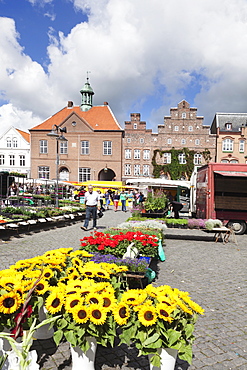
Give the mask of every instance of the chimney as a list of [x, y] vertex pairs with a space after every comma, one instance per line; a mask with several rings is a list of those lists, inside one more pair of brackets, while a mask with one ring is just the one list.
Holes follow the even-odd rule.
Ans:
[[68, 108], [72, 108], [73, 106], [73, 101], [68, 101], [68, 105], [67, 106]]
[[104, 105], [108, 105], [108, 102], [104, 102]]

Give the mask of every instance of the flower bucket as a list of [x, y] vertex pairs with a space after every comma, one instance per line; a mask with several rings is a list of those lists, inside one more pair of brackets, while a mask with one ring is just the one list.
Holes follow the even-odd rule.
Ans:
[[70, 344], [72, 359], [72, 370], [83, 370], [81, 369], [89, 370], [93, 370], [95, 369], [94, 365], [97, 346], [96, 338], [90, 337], [86, 339], [89, 342], [90, 346], [89, 350], [85, 353], [83, 352], [79, 346], [73, 347]]
[[[36, 339], [47, 339], [52, 338], [54, 333], [54, 329], [53, 328], [49, 329], [50, 325], [51, 324], [46, 324], [41, 327], [37, 329], [34, 333], [33, 337]], [[46, 309], [43, 305], [40, 309], [39, 314], [39, 321], [41, 322], [47, 318], [46, 315], [47, 310]]]
[[[150, 362], [150, 370], [174, 370], [175, 368], [177, 353], [178, 352], [176, 349], [168, 348], [160, 348], [162, 349], [158, 349], [158, 352], [161, 357], [161, 366], [159, 367], [153, 366]], [[149, 354], [148, 356], [150, 361], [153, 355]]]
[[[2, 370], [39, 370], [39, 366], [37, 362], [37, 351], [33, 350], [29, 352], [26, 361], [30, 361], [28, 365], [24, 366], [21, 366], [20, 361], [21, 360], [18, 356], [13, 350], [7, 351], [5, 352], [4, 350], [2, 351], [4, 355], [7, 354], [8, 356], [2, 368]], [[16, 343], [16, 347], [18, 351], [22, 352], [22, 347], [23, 343]]]

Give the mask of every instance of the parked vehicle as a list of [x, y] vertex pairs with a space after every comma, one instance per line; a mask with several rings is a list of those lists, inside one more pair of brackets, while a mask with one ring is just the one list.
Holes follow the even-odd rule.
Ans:
[[196, 199], [196, 217], [206, 219], [217, 219], [222, 220], [223, 224], [233, 228], [236, 234], [244, 234], [247, 227], [246, 223], [247, 221], [247, 164], [214, 163], [209, 164], [201, 167], [197, 170]]

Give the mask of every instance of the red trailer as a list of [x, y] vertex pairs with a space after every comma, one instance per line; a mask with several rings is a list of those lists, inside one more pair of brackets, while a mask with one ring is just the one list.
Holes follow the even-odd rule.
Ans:
[[224, 225], [233, 227], [236, 234], [242, 234], [246, 231], [247, 213], [247, 164], [212, 163], [211, 163], [198, 169], [197, 175], [196, 206], [196, 214], [197, 218], [210, 219], [218, 219], [222, 221]]

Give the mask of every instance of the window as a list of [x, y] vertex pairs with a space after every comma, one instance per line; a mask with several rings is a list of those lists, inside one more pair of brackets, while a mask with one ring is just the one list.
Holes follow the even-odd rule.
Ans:
[[39, 166], [38, 169], [38, 178], [43, 178], [48, 179], [50, 178], [50, 174], [49, 167], [45, 166]]
[[179, 163], [182, 164], [186, 164], [186, 160], [185, 153], [180, 153], [178, 156]]
[[171, 153], [164, 153], [163, 156], [164, 164], [168, 164], [171, 163]]
[[230, 163], [238, 163], [238, 160], [236, 159], [232, 159], [231, 158]]
[[192, 132], [193, 130], [193, 126], [189, 126], [188, 129], [188, 131]]
[[226, 159], [222, 159], [221, 162], [222, 163], [228, 163], [230, 162]]
[[226, 130], [231, 130], [232, 128], [232, 124], [230, 123], [226, 123], [225, 126]]
[[131, 175], [131, 165], [129, 164], [125, 164], [125, 175], [127, 176]]
[[13, 138], [13, 147], [16, 148], [18, 147], [17, 138]]
[[9, 162], [10, 166], [14, 166], [15, 164], [15, 156], [13, 155], [9, 155]]
[[103, 155], [112, 155], [112, 141], [104, 141], [103, 144]]
[[135, 128], [133, 129], [137, 129], [137, 123], [134, 123], [133, 127]]
[[125, 149], [125, 159], [131, 159], [131, 149]]
[[195, 145], [200, 145], [200, 140], [198, 139], [195, 140]]
[[150, 150], [146, 149], [144, 150], [143, 151], [143, 159], [145, 160], [149, 160], [150, 158]]
[[138, 164], [136, 165], [134, 165], [134, 175], [136, 176], [140, 175], [140, 165]]
[[240, 140], [239, 143], [239, 152], [242, 153], [244, 152], [245, 148], [245, 140]]
[[40, 140], [40, 153], [43, 154], [49, 153], [48, 152], [48, 144], [47, 140]]
[[91, 169], [89, 168], [79, 168], [79, 182], [82, 182], [89, 181], [91, 177]]
[[131, 143], [131, 138], [127, 138], [127, 143]]
[[135, 149], [134, 152], [134, 159], [140, 159], [140, 150], [139, 149]]
[[5, 156], [4, 155], [0, 155], [0, 165], [4, 165], [5, 161]]
[[185, 119], [186, 117], [186, 113], [182, 113], [182, 119]]
[[140, 142], [141, 144], [144, 143], [144, 138], [140, 138]]
[[174, 131], [179, 131], [179, 126], [175, 126], [174, 129]]
[[172, 144], [172, 139], [170, 138], [167, 139], [167, 144]]
[[185, 145], [186, 143], [186, 139], [182, 139], [181, 141], [181, 145]]
[[149, 170], [150, 166], [148, 165], [143, 165], [143, 176], [149, 176]]
[[194, 155], [194, 164], [197, 165], [201, 164], [202, 160], [202, 155], [197, 153], [197, 154]]
[[8, 137], [6, 140], [6, 142], [7, 148], [11, 147], [11, 139]]
[[19, 156], [20, 166], [25, 166], [25, 155], [21, 155]]
[[224, 139], [222, 143], [222, 151], [227, 152], [232, 152], [233, 150], [233, 140], [228, 138], [226, 139]]
[[60, 154], [68, 154], [68, 142], [66, 141], [61, 141], [60, 144]]
[[88, 155], [89, 153], [89, 141], [81, 141], [81, 154], [84, 155]]

